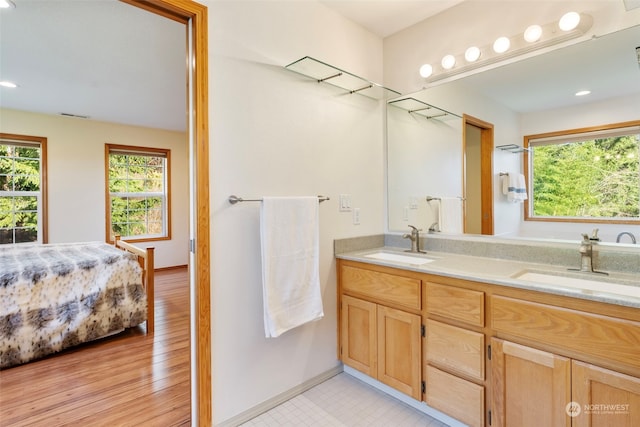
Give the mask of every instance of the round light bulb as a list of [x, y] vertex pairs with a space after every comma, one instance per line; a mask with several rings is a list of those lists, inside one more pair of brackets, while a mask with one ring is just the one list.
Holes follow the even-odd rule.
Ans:
[[468, 48], [465, 52], [465, 60], [468, 62], [474, 62], [478, 60], [481, 54], [481, 52], [479, 48], [474, 46]]
[[426, 78], [430, 77], [432, 75], [433, 71], [433, 67], [429, 64], [425, 64], [420, 67], [419, 72], [421, 76], [421, 77]]
[[504, 37], [500, 37], [494, 42], [493, 46], [493, 50], [497, 53], [502, 53], [506, 52], [509, 48], [510, 46], [510, 42], [509, 38], [502, 36]]
[[454, 56], [452, 55], [447, 55], [442, 58], [441, 64], [444, 69], [448, 70], [454, 67], [456, 60]]
[[538, 41], [541, 37], [542, 33], [542, 27], [539, 25], [531, 25], [526, 29], [524, 33], [524, 37], [525, 41], [530, 42], [530, 43]]
[[570, 31], [574, 29], [579, 25], [580, 21], [580, 15], [576, 12], [568, 12], [562, 16], [558, 24], [560, 29], [564, 31]]

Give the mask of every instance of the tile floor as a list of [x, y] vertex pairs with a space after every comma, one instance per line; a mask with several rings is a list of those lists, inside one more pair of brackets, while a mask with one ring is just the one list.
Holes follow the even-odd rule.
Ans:
[[447, 427], [447, 425], [426, 415], [390, 396], [376, 389], [345, 373], [341, 373], [242, 425], [246, 427], [387, 427]]

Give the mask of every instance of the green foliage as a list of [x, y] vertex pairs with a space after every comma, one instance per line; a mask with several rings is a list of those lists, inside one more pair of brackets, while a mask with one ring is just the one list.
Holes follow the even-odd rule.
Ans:
[[534, 148], [533, 157], [534, 180], [533, 185], [533, 208], [535, 216], [581, 217], [606, 218], [640, 218], [640, 165], [638, 157], [640, 153], [640, 135], [630, 135], [620, 137], [599, 139], [567, 144], [538, 146]]
[[123, 236], [131, 236], [161, 234], [163, 230], [163, 197], [158, 195], [164, 194], [164, 158], [139, 155], [117, 154], [110, 154], [109, 189], [111, 195], [111, 220], [113, 233]]
[[19, 196], [12, 192], [40, 192], [40, 149], [33, 147], [25, 147], [7, 144], [0, 144], [0, 195], [0, 235], [0, 243], [17, 243], [37, 240], [38, 218], [38, 201], [37, 196]]

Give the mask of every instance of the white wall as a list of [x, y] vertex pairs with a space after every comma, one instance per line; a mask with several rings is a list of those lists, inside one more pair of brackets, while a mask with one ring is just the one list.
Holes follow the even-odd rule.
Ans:
[[5, 133], [46, 137], [48, 160], [47, 178], [49, 203], [48, 210], [49, 243], [59, 243], [81, 241], [105, 241], [105, 143], [139, 146], [145, 146], [171, 149], [172, 240], [135, 244], [142, 247], [155, 246], [155, 266], [159, 268], [188, 264], [188, 173], [186, 137], [184, 133], [57, 116], [2, 109], [0, 116], [0, 130]]
[[[320, 84], [283, 68], [286, 64], [308, 55], [376, 81], [381, 81], [383, 41], [316, 2], [262, 1], [209, 1], [210, 87], [211, 146], [212, 303], [213, 414], [217, 425], [338, 365], [336, 339], [336, 276], [333, 252], [333, 239], [379, 233], [384, 230], [383, 102], [356, 95], [349, 95], [329, 85]], [[320, 205], [320, 272], [325, 318], [292, 330], [277, 338], [265, 339], [263, 323], [259, 223], [259, 203], [247, 202], [232, 206], [226, 200], [232, 194], [247, 198], [268, 195], [327, 195], [332, 199]], [[353, 225], [351, 214], [338, 212], [338, 194], [352, 194], [353, 206], [361, 208], [361, 225]]]

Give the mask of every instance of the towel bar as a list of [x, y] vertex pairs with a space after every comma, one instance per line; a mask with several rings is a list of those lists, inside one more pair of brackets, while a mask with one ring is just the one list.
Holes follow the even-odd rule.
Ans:
[[[233, 205], [240, 202], [256, 202], [263, 201], [263, 198], [245, 199], [234, 195], [230, 195], [228, 199], [229, 203]], [[330, 198], [326, 196], [318, 195], [319, 203], [323, 202], [324, 201], [330, 200]]]
[[[428, 202], [436, 200], [441, 200], [441, 198], [439, 197], [426, 196], [426, 201]], [[457, 198], [463, 201], [467, 200], [464, 197], [458, 196]]]

